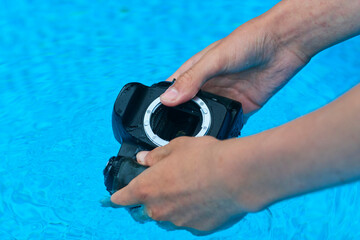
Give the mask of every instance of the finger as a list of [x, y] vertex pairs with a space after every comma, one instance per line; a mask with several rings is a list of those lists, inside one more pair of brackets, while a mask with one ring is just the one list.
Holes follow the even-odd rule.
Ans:
[[151, 212], [147, 210], [147, 208], [143, 205], [139, 206], [137, 206], [133, 208], [128, 209], [128, 210], [130, 214], [133, 218], [134, 220], [138, 222], [143, 223], [150, 221], [152, 221], [151, 216]]
[[107, 198], [104, 198], [99, 201], [102, 207], [108, 207], [117, 208], [121, 208], [122, 206], [117, 205], [113, 203], [110, 199], [110, 197], [105, 197]]
[[159, 221], [155, 223], [161, 228], [165, 230], [170, 231], [178, 230], [180, 228], [178, 227], [172, 223], [171, 222], [163, 221]]
[[129, 206], [141, 204], [140, 200], [139, 199], [135, 194], [133, 190], [133, 186], [129, 185], [114, 193], [111, 197], [111, 202], [113, 202], [115, 204], [122, 206]]
[[167, 89], [165, 93], [161, 95], [160, 99], [163, 104], [170, 107], [175, 106], [190, 100], [194, 97], [201, 87], [206, 80], [214, 76], [220, 72], [223, 67], [220, 61], [219, 54], [219, 50], [213, 49], [205, 54], [198, 62], [185, 72], [179, 76], [173, 85]]
[[149, 152], [150, 151], [142, 151], [136, 154], [136, 156], [137, 162], [142, 165], [147, 166], [148, 166], [145, 160], [146, 157]]
[[201, 51], [197, 53], [192, 57], [185, 62], [180, 68], [176, 70], [176, 72], [171, 75], [166, 81], [173, 81], [174, 77], [175, 79], [177, 78], [182, 74], [188, 70], [195, 64], [210, 50], [215, 47], [219, 44], [221, 40], [219, 40], [211, 44]]
[[156, 148], [150, 152], [146, 151], [139, 152], [136, 156], [138, 163], [145, 166], [149, 166], [149, 167], [154, 165], [163, 159], [170, 154], [171, 148], [167, 145], [164, 146]]
[[177, 69], [175, 73], [173, 73], [170, 77], [165, 80], [168, 81], [172, 81], [177, 78], [182, 74], [185, 72], [195, 64], [197, 63], [200, 58], [204, 55], [203, 51], [200, 52], [196, 54], [185, 62], [185, 63], [181, 65], [181, 67]]

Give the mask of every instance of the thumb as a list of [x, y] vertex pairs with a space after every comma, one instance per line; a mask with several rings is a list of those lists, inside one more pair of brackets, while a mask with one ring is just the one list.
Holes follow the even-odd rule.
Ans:
[[217, 51], [212, 50], [205, 54], [198, 62], [185, 72], [180, 75], [173, 85], [168, 88], [160, 97], [162, 103], [167, 106], [172, 107], [188, 101], [194, 97], [200, 89], [203, 84], [210, 78], [218, 74], [222, 67], [219, 63], [219, 57]]

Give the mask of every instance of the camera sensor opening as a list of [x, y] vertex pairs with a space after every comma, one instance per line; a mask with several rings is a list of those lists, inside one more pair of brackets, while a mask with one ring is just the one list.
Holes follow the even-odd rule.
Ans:
[[150, 121], [150, 125], [154, 133], [161, 138], [168, 141], [180, 136], [194, 136], [200, 131], [201, 127], [203, 121], [202, 116], [200, 109], [198, 105], [192, 101], [183, 104], [176, 107], [168, 107], [162, 104], [158, 106], [152, 114]]

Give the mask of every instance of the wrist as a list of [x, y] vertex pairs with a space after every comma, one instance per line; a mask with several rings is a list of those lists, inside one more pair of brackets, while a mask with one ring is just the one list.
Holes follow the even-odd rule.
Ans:
[[311, 16], [307, 16], [309, 13], [303, 13], [298, 5], [302, 5], [295, 1], [282, 1], [267, 12], [262, 16], [265, 23], [270, 34], [276, 43], [279, 49], [285, 50], [290, 52], [297, 56], [302, 61], [305, 63], [309, 62], [311, 58], [319, 52], [321, 48], [318, 44], [314, 45], [314, 41], [315, 36], [308, 36], [312, 26], [312, 20]]
[[[218, 168], [221, 172], [220, 175], [224, 183], [224, 189], [229, 193], [229, 197], [239, 204], [242, 210], [248, 212], [257, 212], [262, 210], [277, 200], [280, 193], [276, 191], [277, 186], [272, 185], [274, 181], [269, 181], [269, 178], [275, 178], [276, 176], [270, 174], [267, 170], [268, 169], [267, 162], [269, 156], [267, 155], [259, 144], [259, 135], [255, 135], [249, 137], [227, 140], [219, 142], [219, 155], [217, 158], [219, 162]], [[261, 141], [266, 141], [265, 139], [261, 139]]]
[[334, 0], [321, 0], [317, 1], [307, 0], [293, 0], [291, 1], [282, 1], [266, 13], [263, 16], [269, 30], [277, 41], [280, 46], [294, 53], [305, 62], [308, 61], [319, 52], [331, 46], [354, 36], [360, 33], [360, 17], [358, 13], [360, 10], [360, 2], [349, 0], [344, 1]]

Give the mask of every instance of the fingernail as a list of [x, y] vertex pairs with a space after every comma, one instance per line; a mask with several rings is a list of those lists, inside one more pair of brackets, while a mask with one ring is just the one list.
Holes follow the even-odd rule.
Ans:
[[163, 101], [167, 102], [171, 102], [175, 101], [178, 96], [178, 91], [173, 87], [171, 87], [164, 92], [166, 93], [163, 93], [160, 97], [162, 102]]
[[137, 152], [136, 158], [138, 162], [142, 165], [145, 165], [145, 158], [148, 153], [148, 151], [142, 151], [138, 153]]
[[145, 212], [146, 210], [145, 214], [147, 214], [147, 216], [151, 218], [152, 216], [152, 211], [149, 209], [145, 208]]

